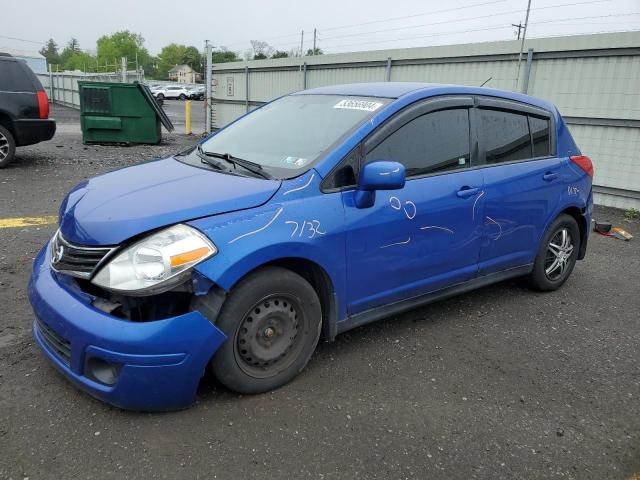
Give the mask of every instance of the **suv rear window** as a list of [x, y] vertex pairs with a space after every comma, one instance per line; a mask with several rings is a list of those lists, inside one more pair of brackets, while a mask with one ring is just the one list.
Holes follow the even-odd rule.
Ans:
[[26, 65], [22, 65], [20, 61], [12, 60], [4, 60], [0, 59], [0, 91], [17, 92], [35, 92], [36, 90], [32, 77], [33, 75]]

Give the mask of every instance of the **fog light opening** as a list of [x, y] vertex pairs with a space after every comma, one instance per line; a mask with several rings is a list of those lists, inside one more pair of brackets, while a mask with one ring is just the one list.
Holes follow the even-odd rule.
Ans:
[[105, 385], [110, 386], [114, 385], [117, 382], [122, 366], [121, 364], [110, 362], [97, 357], [88, 357], [85, 363], [85, 375], [93, 380]]

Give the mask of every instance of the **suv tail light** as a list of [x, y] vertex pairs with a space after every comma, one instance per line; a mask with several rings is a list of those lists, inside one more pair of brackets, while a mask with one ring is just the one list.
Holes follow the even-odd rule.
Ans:
[[49, 115], [49, 106], [47, 94], [44, 90], [37, 91], [37, 97], [39, 109], [39, 119], [47, 119]]
[[585, 155], [580, 155], [578, 156], [571, 156], [570, 159], [572, 161], [588, 174], [591, 177], [593, 177], [594, 173], [593, 165], [589, 157]]

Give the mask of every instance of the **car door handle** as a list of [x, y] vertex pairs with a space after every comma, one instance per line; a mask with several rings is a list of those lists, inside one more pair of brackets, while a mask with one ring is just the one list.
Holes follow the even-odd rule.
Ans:
[[461, 198], [467, 198], [472, 196], [478, 193], [479, 189], [479, 188], [464, 186], [466, 187], [463, 187], [457, 192], [457, 196]]
[[558, 178], [560, 174], [556, 173], [548, 172], [543, 175], [543, 180], [546, 181], [552, 181]]

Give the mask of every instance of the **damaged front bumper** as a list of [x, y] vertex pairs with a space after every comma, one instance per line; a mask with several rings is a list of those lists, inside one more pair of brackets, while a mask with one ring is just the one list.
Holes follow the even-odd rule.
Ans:
[[38, 345], [57, 368], [76, 385], [93, 396], [120, 408], [145, 411], [174, 410], [188, 407], [195, 399], [198, 384], [210, 359], [227, 337], [197, 310], [174, 317], [146, 322], [133, 322], [110, 315], [92, 305], [90, 296], [81, 291], [70, 278], [53, 272], [50, 267], [48, 243], [35, 259], [28, 291], [36, 319], [33, 325], [33, 335]]

